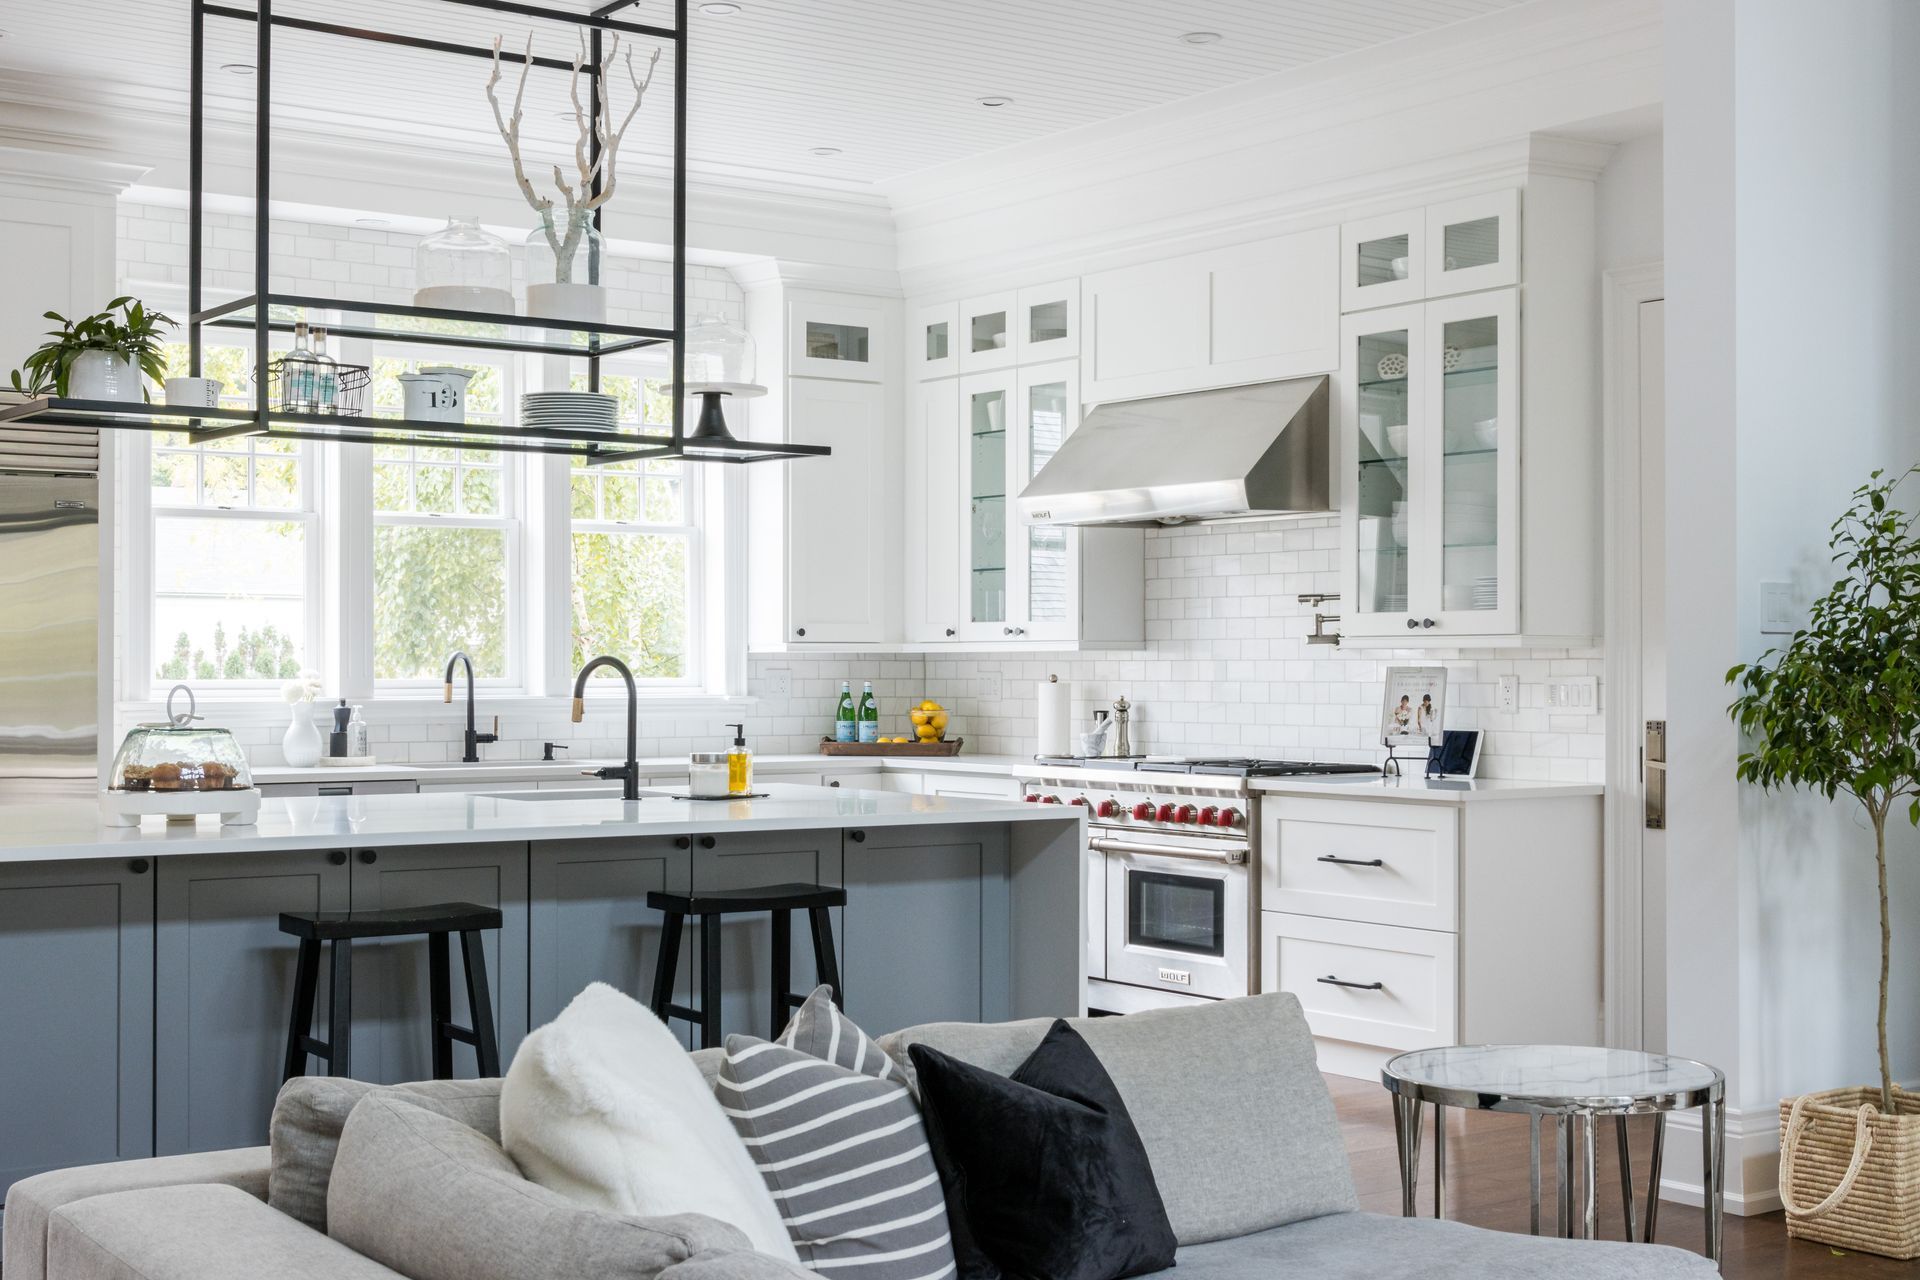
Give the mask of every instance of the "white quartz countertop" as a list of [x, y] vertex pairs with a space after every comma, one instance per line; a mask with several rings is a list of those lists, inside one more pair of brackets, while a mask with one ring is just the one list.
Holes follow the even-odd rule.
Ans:
[[[455, 762], [398, 763], [347, 767], [322, 766], [307, 768], [267, 766], [251, 770], [256, 784], [398, 780], [414, 779], [424, 783], [471, 783], [579, 779], [585, 771], [623, 762], [613, 759], [563, 757], [557, 760], [483, 760], [475, 765]], [[897, 772], [914, 773], [968, 773], [1007, 777], [1015, 767], [1031, 763], [1030, 759], [1006, 756], [894, 757], [860, 757], [809, 755], [755, 755], [755, 774], [829, 773], [841, 774]], [[686, 774], [689, 765], [685, 756], [641, 758], [638, 762], [641, 777]]]
[[221, 827], [215, 815], [202, 816], [195, 825], [173, 827], [152, 816], [133, 829], [101, 825], [96, 800], [84, 799], [8, 806], [0, 830], [0, 863], [55, 861], [110, 856], [166, 856], [226, 852], [288, 851], [401, 844], [466, 844], [746, 831], [773, 831], [987, 822], [1083, 821], [1082, 811], [988, 799], [855, 790], [773, 783], [766, 798], [718, 802], [673, 800], [657, 790], [634, 802], [548, 791], [501, 795], [443, 793], [263, 799], [256, 825]]
[[1259, 793], [1423, 803], [1455, 803], [1602, 796], [1605, 789], [1599, 784], [1517, 779], [1424, 778], [1416, 774], [1396, 778], [1367, 775], [1339, 775], [1317, 778], [1273, 778], [1252, 780], [1251, 789]]

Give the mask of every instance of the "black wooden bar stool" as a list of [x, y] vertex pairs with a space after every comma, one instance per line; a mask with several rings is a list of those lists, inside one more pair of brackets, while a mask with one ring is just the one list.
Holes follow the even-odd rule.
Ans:
[[[502, 928], [502, 913], [498, 909], [460, 902], [415, 907], [353, 912], [282, 913], [279, 929], [300, 939], [282, 1083], [305, 1073], [309, 1054], [326, 1061], [329, 1076], [351, 1076], [351, 948], [354, 940], [424, 935], [428, 943], [432, 1066], [433, 1079], [452, 1079], [452, 1046], [456, 1040], [474, 1047], [481, 1077], [498, 1077], [500, 1067], [481, 932]], [[452, 1023], [449, 934], [460, 935], [471, 1027]], [[311, 1035], [322, 942], [331, 944], [328, 1039], [322, 1042]]]
[[[831, 987], [836, 1006], [843, 1001], [829, 909], [846, 905], [845, 889], [805, 883], [790, 884], [683, 894], [649, 891], [646, 905], [665, 914], [651, 1004], [652, 1012], [664, 1021], [674, 1017], [699, 1025], [703, 1049], [721, 1045], [721, 924], [726, 915], [771, 912], [772, 935], [771, 948], [771, 1035], [778, 1038], [792, 1010], [805, 1000], [791, 990], [791, 911], [808, 911], [817, 980]], [[701, 975], [698, 1008], [673, 1004], [672, 999], [684, 922], [687, 916], [698, 917], [700, 929]]]

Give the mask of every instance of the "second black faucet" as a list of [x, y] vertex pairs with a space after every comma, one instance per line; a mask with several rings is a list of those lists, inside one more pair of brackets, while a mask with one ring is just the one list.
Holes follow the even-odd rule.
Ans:
[[463, 664], [466, 673], [467, 693], [463, 763], [479, 763], [477, 744], [498, 742], [498, 717], [494, 717], [494, 732], [482, 734], [475, 731], [475, 680], [472, 662], [463, 651], [456, 651], [448, 659], [444, 677], [443, 702], [452, 703], [454, 670], [456, 663]]

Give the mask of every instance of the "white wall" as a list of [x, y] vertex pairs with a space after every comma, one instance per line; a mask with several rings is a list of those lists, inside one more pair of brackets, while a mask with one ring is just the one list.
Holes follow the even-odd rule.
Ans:
[[1617, 145], [1596, 185], [1596, 255], [1601, 271], [1659, 261], [1663, 255], [1662, 137], [1657, 134], [1629, 139]]
[[[1855, 809], [1798, 795], [1767, 797], [1733, 780], [1738, 738], [1725, 716], [1724, 670], [1774, 643], [1758, 631], [1760, 582], [1789, 579], [1804, 601], [1828, 585], [1827, 526], [1873, 467], [1904, 467], [1920, 456], [1911, 403], [1914, 330], [1901, 327], [1908, 232], [1916, 218], [1909, 102], [1897, 99], [1897, 74], [1920, 50], [1920, 24], [1899, 0], [1809, 6], [1781, 0], [1683, 0], [1669, 5], [1665, 177], [1668, 304], [1670, 809], [1669, 816], [1669, 1047], [1727, 1069], [1735, 1121], [1727, 1189], [1751, 1210], [1774, 1205], [1776, 1100], [1801, 1091], [1867, 1082], [1877, 1076], [1873, 1039], [1877, 944], [1870, 837]], [[1896, 916], [1907, 924], [1894, 965], [1897, 983], [1920, 959], [1920, 875], [1907, 855], [1895, 869]], [[1920, 1002], [1911, 986], [1893, 998], [1896, 1074], [1920, 1076]]]

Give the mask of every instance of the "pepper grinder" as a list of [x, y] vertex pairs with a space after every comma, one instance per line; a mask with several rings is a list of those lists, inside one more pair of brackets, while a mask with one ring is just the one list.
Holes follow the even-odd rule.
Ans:
[[1129, 730], [1130, 704], [1123, 694], [1113, 705], [1113, 716], [1117, 731], [1115, 754], [1122, 759], [1132, 755]]

